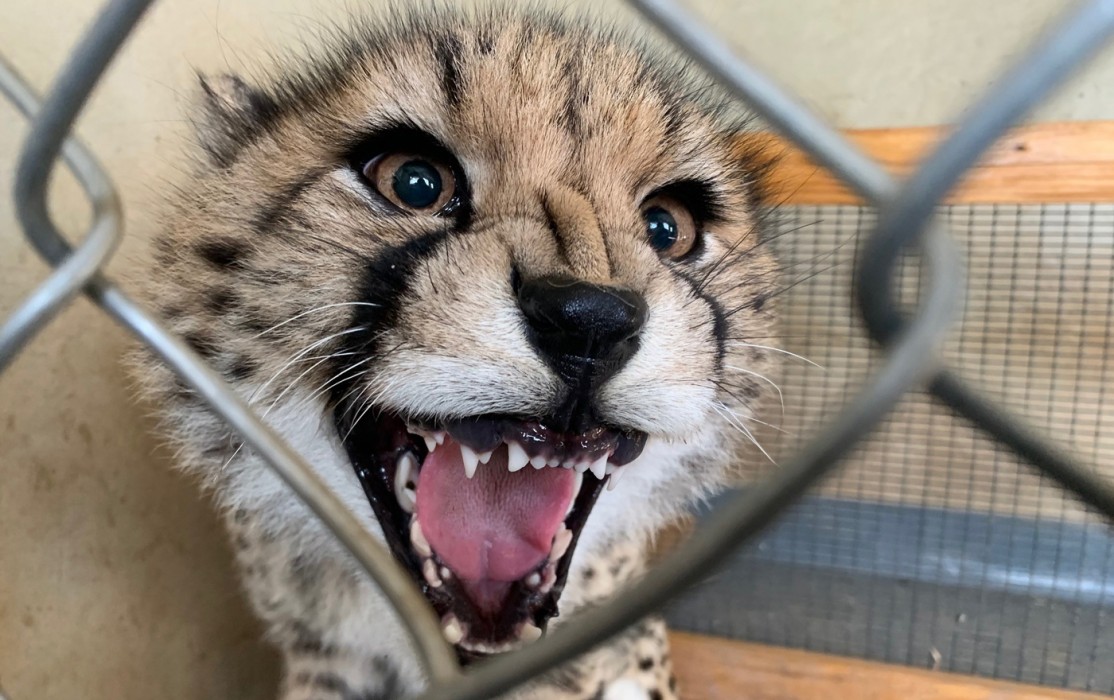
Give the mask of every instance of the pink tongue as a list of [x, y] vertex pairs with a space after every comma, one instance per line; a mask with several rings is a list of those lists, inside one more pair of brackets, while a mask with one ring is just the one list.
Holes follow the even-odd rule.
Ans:
[[507, 471], [507, 451], [504, 445], [496, 450], [488, 464], [480, 464], [472, 480], [466, 477], [458, 445], [449, 437], [445, 443], [428, 456], [422, 466], [418, 482], [416, 511], [423, 533], [440, 559], [462, 580], [478, 606], [490, 611], [498, 608], [510, 583], [523, 577], [539, 566], [548, 555], [557, 528], [563, 521], [574, 494], [575, 471], [561, 468], [534, 469], [529, 466], [514, 473]]

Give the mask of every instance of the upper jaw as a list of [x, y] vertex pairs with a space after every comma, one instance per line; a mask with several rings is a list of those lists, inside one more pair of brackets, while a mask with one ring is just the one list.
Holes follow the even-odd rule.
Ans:
[[[555, 617], [579, 535], [604, 485], [612, 489], [646, 443], [646, 433], [599, 426], [574, 434], [553, 430], [548, 422], [503, 416], [485, 416], [443, 421], [416, 419], [408, 421], [386, 410], [352, 424], [342, 420], [346, 412], [337, 410], [337, 425], [350, 459], [395, 557], [407, 568], [442, 620], [443, 632], [465, 661], [510, 649], [541, 636], [550, 618]], [[523, 529], [535, 548], [519, 543], [508, 547], [519, 569], [503, 570], [486, 562], [473, 567], [474, 559], [462, 554], [456, 541], [467, 536], [445, 532], [444, 511], [445, 488], [484, 494], [483, 481], [493, 479], [516, 493], [531, 494], [540, 509], [559, 508], [558, 521], [531, 514], [509, 516], [510, 529]], [[422, 482], [423, 468], [434, 481]], [[515, 526], [514, 517], [527, 521]]]

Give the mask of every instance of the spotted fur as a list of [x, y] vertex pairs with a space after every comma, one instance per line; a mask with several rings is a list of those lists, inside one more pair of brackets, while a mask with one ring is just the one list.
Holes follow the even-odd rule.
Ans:
[[[358, 21], [312, 58], [292, 62], [253, 84], [231, 75], [203, 79], [195, 117], [199, 146], [194, 175], [180, 185], [156, 244], [149, 296], [172, 328], [218, 371], [300, 452], [377, 538], [382, 533], [340, 444], [332, 414], [354, 394], [362, 405], [444, 417], [491, 412], [544, 415], [557, 399], [557, 380], [527, 341], [511, 289], [513, 274], [559, 274], [630, 288], [645, 296], [650, 310], [638, 352], [596, 397], [603, 417], [650, 433], [650, 442], [617, 489], [603, 493], [581, 537], [556, 625], [605, 600], [642, 573], [653, 534], [731, 479], [731, 467], [771, 369], [776, 267], [761, 238], [757, 204], [761, 160], [736, 138], [747, 124], [705, 79], [684, 66], [592, 24], [505, 8], [474, 16], [429, 9], [386, 21]], [[225, 513], [248, 597], [286, 657], [285, 700], [395, 698], [417, 691], [423, 682], [391, 610], [316, 519], [201, 401], [158, 363], [144, 356], [136, 364], [145, 393], [156, 402], [182, 467], [200, 476]], [[450, 218], [403, 216], [388, 211], [353, 169], [349, 158], [371, 135], [402, 127], [428, 132], [456, 156], [467, 178], [467, 204]], [[650, 619], [607, 646], [519, 692], [521, 698], [675, 698], [663, 623]], [[682, 180], [706, 183], [713, 210], [698, 250], [685, 261], [663, 261], [646, 242], [638, 204], [657, 187]]]

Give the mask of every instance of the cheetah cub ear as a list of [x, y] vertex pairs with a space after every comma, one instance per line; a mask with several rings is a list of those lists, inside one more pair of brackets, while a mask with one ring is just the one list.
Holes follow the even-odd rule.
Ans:
[[276, 109], [272, 99], [237, 76], [228, 73], [215, 76], [198, 75], [201, 92], [199, 109], [194, 120], [194, 125], [199, 143], [215, 165], [226, 166], [240, 146], [264, 123], [275, 113]]

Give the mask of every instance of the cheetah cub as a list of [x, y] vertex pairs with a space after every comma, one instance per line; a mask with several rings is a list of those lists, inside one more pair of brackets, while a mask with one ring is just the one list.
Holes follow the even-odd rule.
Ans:
[[[652, 537], [726, 482], [772, 365], [774, 263], [758, 233], [758, 158], [738, 136], [747, 123], [704, 77], [592, 23], [506, 8], [469, 14], [429, 9], [381, 22], [361, 19], [314, 56], [294, 60], [264, 81], [226, 76], [202, 79], [194, 119], [198, 145], [193, 175], [178, 186], [156, 246], [149, 296], [169, 325], [209, 361], [312, 466], [414, 578], [464, 664], [518, 648], [609, 597], [643, 572]], [[425, 683], [392, 609], [323, 526], [247, 447], [164, 367], [144, 358], [138, 372], [185, 469], [201, 477], [225, 514], [247, 594], [285, 658], [284, 700], [402, 698], [419, 692]], [[656, 618], [514, 694], [519, 698], [676, 698], [663, 624]]]

